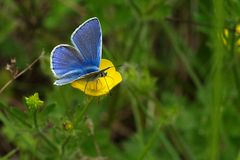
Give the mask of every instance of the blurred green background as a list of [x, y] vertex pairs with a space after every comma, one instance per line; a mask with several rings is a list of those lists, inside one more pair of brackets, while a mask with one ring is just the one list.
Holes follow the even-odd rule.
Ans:
[[[44, 52], [44, 56], [0, 93], [0, 156], [4, 159], [70, 159], [98, 160], [102, 159], [117, 160], [134, 160], [138, 159], [155, 160], [190, 160], [205, 159], [240, 160], [240, 54], [239, 46], [237, 42], [240, 37], [240, 30], [236, 28], [240, 22], [240, 1], [235, 0], [105, 0], [0, 0], [0, 89]], [[70, 36], [76, 27], [91, 17], [99, 17], [103, 32], [103, 57], [111, 60], [117, 66], [123, 77], [122, 83], [113, 89], [110, 95], [98, 98], [89, 97], [80, 91], [68, 85], [60, 87], [53, 85], [54, 79], [49, 66], [49, 58], [51, 50], [58, 44], [70, 44]], [[28, 109], [24, 98], [34, 94], [39, 92], [39, 97], [45, 104], [36, 112]]]

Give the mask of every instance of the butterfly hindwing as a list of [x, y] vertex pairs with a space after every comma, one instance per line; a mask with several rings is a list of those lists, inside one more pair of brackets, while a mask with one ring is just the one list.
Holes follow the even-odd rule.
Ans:
[[72, 73], [64, 76], [54, 82], [55, 85], [64, 85], [72, 82], [76, 80], [80, 77], [81, 77], [81, 73], [75, 72], [77, 73]]
[[99, 67], [102, 51], [102, 35], [101, 28], [99, 20], [95, 17], [88, 20], [81, 25], [75, 30], [71, 36], [71, 40], [76, 49], [80, 52], [81, 56], [83, 57], [85, 61], [88, 65], [93, 66]]
[[89, 66], [85, 60], [78, 51], [74, 48], [68, 45], [57, 45], [53, 50], [51, 54], [51, 67], [52, 71], [54, 74], [58, 79], [55, 83], [57, 85], [62, 85], [73, 82], [74, 81], [89, 73], [93, 72], [98, 71], [98, 67], [93, 66]]

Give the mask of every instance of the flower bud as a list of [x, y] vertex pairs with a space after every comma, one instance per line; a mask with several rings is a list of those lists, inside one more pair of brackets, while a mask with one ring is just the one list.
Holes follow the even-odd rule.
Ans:
[[34, 93], [34, 95], [27, 97], [25, 97], [25, 101], [28, 108], [28, 109], [33, 111], [37, 110], [41, 107], [42, 107], [44, 102], [43, 101], [39, 99], [39, 95], [38, 93]]
[[63, 123], [63, 127], [65, 131], [69, 131], [73, 129], [73, 125], [71, 121], [67, 120], [64, 122]]

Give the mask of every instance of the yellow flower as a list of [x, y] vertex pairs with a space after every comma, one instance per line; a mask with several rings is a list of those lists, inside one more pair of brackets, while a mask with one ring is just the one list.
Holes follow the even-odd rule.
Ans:
[[94, 80], [81, 79], [73, 82], [71, 85], [72, 85], [72, 87], [76, 88], [82, 91], [86, 94], [92, 96], [101, 96], [109, 93], [110, 90], [122, 81], [122, 78], [120, 73], [116, 71], [116, 70], [112, 62], [106, 59], [101, 59], [101, 60], [99, 68], [101, 70], [108, 68], [109, 66], [110, 68], [103, 72], [107, 73], [106, 74], [106, 76], [100, 77]]
[[238, 39], [236, 43], [238, 47], [239, 45], [240, 47], [240, 39]]
[[223, 44], [227, 46], [228, 42], [227, 41], [229, 37], [229, 30], [225, 28], [223, 34], [222, 33], [221, 37], [223, 41]]
[[[238, 37], [240, 36], [240, 25], [239, 23], [236, 27], [236, 33]], [[239, 37], [236, 42], [237, 46], [240, 46], [240, 39]]]
[[69, 131], [73, 129], [73, 125], [71, 121], [66, 120], [63, 124], [63, 126], [64, 130]]
[[[225, 28], [222, 35], [222, 39], [225, 46], [227, 46], [231, 37], [230, 38], [229, 29]], [[235, 43], [238, 48], [240, 45], [240, 36], [239, 38], [240, 34], [240, 24], [237, 24], [235, 30], [235, 34], [234, 34], [236, 37]]]

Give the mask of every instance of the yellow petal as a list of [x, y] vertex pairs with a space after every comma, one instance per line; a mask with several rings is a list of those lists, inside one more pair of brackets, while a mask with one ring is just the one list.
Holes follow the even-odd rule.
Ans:
[[229, 38], [227, 37], [229, 37], [229, 33], [228, 29], [224, 29], [224, 33], [225, 37]]
[[239, 45], [240, 47], [240, 39], [238, 39], [236, 43], [238, 47]]
[[239, 23], [236, 27], [236, 33], [239, 34], [240, 34], [240, 25]]
[[112, 62], [106, 59], [101, 59], [100, 66], [99, 65], [100, 70], [110, 67], [112, 67], [104, 71], [108, 74], [104, 77], [101, 77], [97, 79], [92, 81], [88, 81], [84, 79], [75, 81], [71, 84], [72, 86], [73, 87], [79, 89], [85, 93], [86, 94], [92, 96], [99, 96], [107, 94], [110, 90], [122, 81], [122, 78], [120, 73], [116, 71], [116, 70]]
[[221, 36], [222, 40], [224, 45], [226, 46], [227, 45], [227, 41], [225, 37], [222, 35]]

